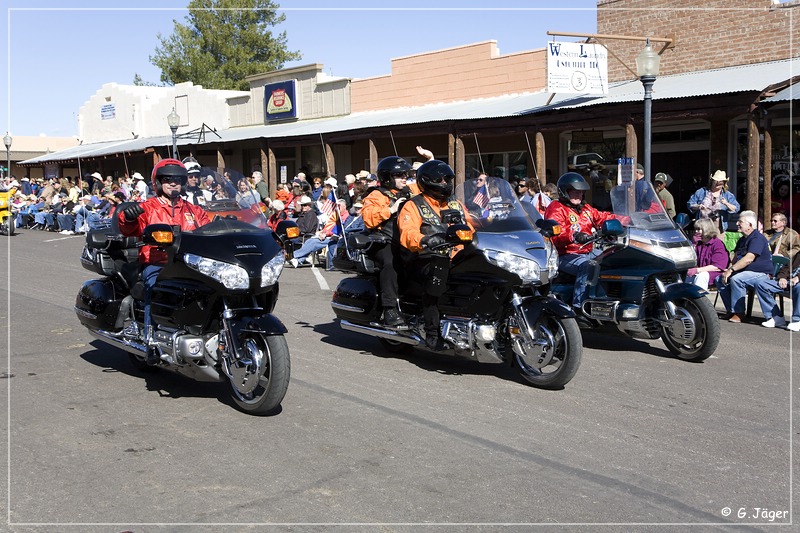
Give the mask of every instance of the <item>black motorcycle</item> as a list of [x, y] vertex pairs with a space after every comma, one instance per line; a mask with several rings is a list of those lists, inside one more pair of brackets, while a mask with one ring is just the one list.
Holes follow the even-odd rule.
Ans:
[[[578, 320], [580, 327], [590, 329], [613, 324], [619, 331], [633, 338], [650, 339], [661, 338], [671, 353], [684, 360], [696, 362], [703, 361], [713, 354], [719, 342], [720, 328], [716, 311], [701, 288], [683, 281], [687, 269], [696, 266], [695, 250], [680, 227], [668, 216], [649, 181], [620, 183], [611, 190], [611, 198], [615, 220], [606, 221], [596, 234], [581, 236], [593, 260], [586, 299], [583, 303]], [[571, 303], [574, 290], [575, 277], [560, 273], [551, 286], [552, 292], [561, 300]]]
[[[279, 406], [286, 393], [290, 376], [290, 357], [283, 323], [272, 314], [278, 295], [278, 279], [284, 266], [283, 241], [296, 236], [296, 224], [287, 221], [274, 233], [268, 230], [258, 202], [238, 213], [227, 209], [223, 215], [210, 213], [211, 222], [193, 231], [181, 231], [169, 225], [155, 224], [145, 228], [141, 243], [120, 233], [117, 218], [113, 216], [111, 228], [89, 231], [81, 259], [84, 267], [105, 277], [85, 282], [77, 295], [75, 310], [80, 321], [93, 336], [128, 353], [134, 365], [141, 370], [164, 368], [200, 381], [227, 381], [234, 401], [241, 410], [253, 414], [269, 414]], [[168, 253], [168, 261], [158, 275], [151, 297], [152, 340], [161, 360], [155, 368], [146, 364], [147, 345], [144, 332], [144, 285], [140, 278], [137, 247], [144, 244], [160, 247]]]
[[[490, 179], [490, 189], [497, 193], [486, 201], [486, 208], [477, 208], [468, 215], [476, 230], [474, 235], [465, 239], [463, 223], [449, 226], [446, 238], [450, 246], [465, 245], [453, 258], [445, 290], [437, 300], [441, 315], [440, 328], [442, 338], [450, 346], [439, 352], [485, 363], [513, 364], [525, 380], [534, 386], [549, 389], [561, 388], [573, 378], [579, 367], [582, 353], [582, 338], [571, 308], [541, 290], [557, 272], [557, 255], [545, 231], [537, 231], [506, 180]], [[343, 245], [339, 246], [333, 266], [357, 274], [341, 281], [333, 295], [331, 305], [343, 329], [374, 336], [391, 352], [404, 353], [415, 347], [426, 350], [422, 312], [422, 298], [425, 289], [420, 281], [401, 277], [400, 310], [409, 317], [407, 329], [390, 329], [381, 324], [382, 310], [377, 268], [370, 258], [369, 247], [386, 244], [378, 237], [364, 233], [348, 234]], [[474, 184], [457, 186], [454, 196], [468, 207], [473, 206]]]

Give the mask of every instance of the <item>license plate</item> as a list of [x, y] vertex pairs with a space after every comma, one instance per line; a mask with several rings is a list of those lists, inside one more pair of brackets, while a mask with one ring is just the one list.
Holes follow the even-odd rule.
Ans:
[[598, 318], [605, 318], [612, 319], [615, 306], [615, 303], [604, 303], [592, 302], [591, 307], [591, 315]]

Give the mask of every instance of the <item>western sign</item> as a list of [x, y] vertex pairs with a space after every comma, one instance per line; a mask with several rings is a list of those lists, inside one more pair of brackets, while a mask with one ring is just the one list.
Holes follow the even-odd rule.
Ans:
[[547, 48], [547, 65], [548, 93], [608, 94], [607, 52], [606, 48], [600, 44], [578, 43], [549, 42]]

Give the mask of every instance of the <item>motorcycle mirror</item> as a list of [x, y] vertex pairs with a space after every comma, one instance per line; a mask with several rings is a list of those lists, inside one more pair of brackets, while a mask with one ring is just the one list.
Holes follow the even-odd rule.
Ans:
[[548, 237], [552, 237], [561, 234], [561, 227], [556, 221], [549, 219], [538, 219], [535, 224], [539, 228], [542, 235]]
[[299, 237], [300, 232], [297, 224], [293, 221], [285, 220], [278, 223], [276, 227], [276, 233], [282, 237], [291, 239]]
[[683, 229], [687, 227], [691, 221], [689, 217], [686, 213], [678, 213], [675, 218], [675, 221], [678, 226]]
[[624, 231], [624, 230], [620, 221], [615, 219], [604, 221], [602, 228], [602, 234], [609, 236], [614, 236], [621, 235]]
[[172, 244], [174, 241], [174, 235], [172, 226], [165, 224], [153, 224], [146, 227], [143, 232], [142, 241], [146, 244], [150, 245], [163, 246]]
[[471, 242], [473, 239], [473, 233], [467, 224], [453, 224], [447, 228], [446, 238], [448, 241], [467, 242]]
[[443, 223], [449, 225], [458, 224], [462, 224], [462, 219], [461, 214], [458, 210], [452, 209], [445, 209], [440, 212], [440, 217]]

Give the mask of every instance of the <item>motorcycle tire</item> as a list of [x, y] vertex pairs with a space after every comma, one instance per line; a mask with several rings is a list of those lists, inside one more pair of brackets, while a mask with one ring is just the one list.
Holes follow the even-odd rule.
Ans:
[[561, 318], [544, 313], [533, 327], [542, 339], [547, 339], [543, 350], [552, 351], [552, 360], [556, 362], [539, 369], [528, 364], [525, 358], [514, 352], [513, 357], [513, 362], [522, 378], [530, 384], [538, 388], [547, 389], [561, 389], [574, 377], [580, 365], [583, 349], [581, 332], [574, 318]]
[[[231, 368], [232, 377], [228, 381], [232, 398], [239, 409], [249, 414], [260, 415], [272, 414], [279, 408], [288, 388], [290, 373], [290, 359], [288, 345], [283, 335], [268, 335], [257, 332], [245, 332], [238, 341], [244, 353], [255, 364], [242, 364], [234, 362]], [[251, 381], [257, 379], [256, 384]]]
[[693, 327], [695, 332], [689, 342], [674, 334], [674, 328], [662, 327], [661, 337], [670, 352], [682, 360], [693, 362], [702, 362], [715, 352], [719, 342], [720, 332], [719, 320], [715, 309], [709, 300], [705, 297], [694, 299], [683, 299], [675, 301], [677, 318], [675, 326], [686, 332]]

